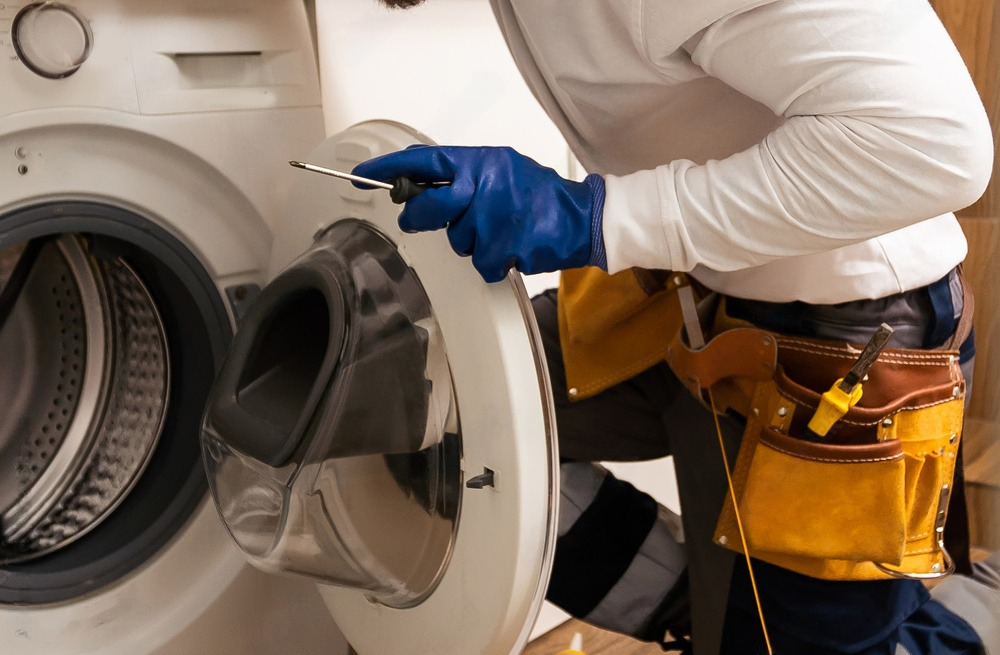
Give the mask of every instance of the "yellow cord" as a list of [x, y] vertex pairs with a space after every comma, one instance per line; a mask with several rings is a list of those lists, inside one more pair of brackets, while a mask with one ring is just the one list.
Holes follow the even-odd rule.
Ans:
[[732, 501], [736, 520], [747, 565], [754, 596], [768, 655], [774, 655], [766, 626], [756, 582], [749, 554], [742, 521], [734, 488], [717, 413], [711, 389], [707, 390], [713, 415], [716, 430], [727, 478], [730, 496]]

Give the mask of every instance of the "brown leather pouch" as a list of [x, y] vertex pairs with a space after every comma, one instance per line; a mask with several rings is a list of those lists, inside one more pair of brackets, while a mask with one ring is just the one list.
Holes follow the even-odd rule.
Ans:
[[[955, 351], [886, 349], [870, 371], [862, 399], [819, 444], [805, 440], [805, 427], [818, 405], [820, 395], [849, 370], [863, 345], [786, 337], [751, 328], [721, 330], [703, 349], [692, 352], [678, 335], [672, 343], [668, 361], [680, 378], [700, 397], [711, 387], [717, 408], [729, 407], [748, 418], [732, 479], [751, 556], [814, 577], [839, 580], [864, 580], [906, 576], [935, 576], [948, 570], [950, 562], [941, 543], [947, 500], [956, 461], [965, 390]], [[728, 498], [718, 520], [715, 538], [724, 547], [743, 552], [732, 500]]]

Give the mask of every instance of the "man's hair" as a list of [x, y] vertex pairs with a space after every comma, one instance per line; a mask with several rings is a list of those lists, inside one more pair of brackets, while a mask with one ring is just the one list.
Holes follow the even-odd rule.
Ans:
[[407, 9], [422, 4], [425, 0], [379, 0], [380, 3], [391, 9]]

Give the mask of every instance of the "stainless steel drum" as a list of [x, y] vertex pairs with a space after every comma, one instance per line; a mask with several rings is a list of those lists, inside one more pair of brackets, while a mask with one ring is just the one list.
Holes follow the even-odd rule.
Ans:
[[[32, 246], [21, 245], [0, 250], [0, 299], [7, 286], [17, 284], [16, 301], [0, 329], [0, 398], [5, 405], [0, 414], [0, 565], [43, 556], [81, 537], [108, 516], [134, 485], [151, 457], [163, 427], [169, 389], [169, 361], [163, 324], [149, 291], [131, 267], [120, 258], [94, 255], [80, 236], [65, 236]], [[23, 273], [30, 247], [36, 248], [26, 274], [11, 280], [19, 261]]]

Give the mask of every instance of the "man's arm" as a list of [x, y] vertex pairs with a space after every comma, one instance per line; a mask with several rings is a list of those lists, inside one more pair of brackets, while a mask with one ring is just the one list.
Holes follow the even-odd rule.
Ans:
[[[751, 267], [774, 259], [823, 251], [865, 240], [971, 204], [985, 189], [992, 167], [992, 136], [983, 107], [962, 60], [930, 6], [923, 0], [779, 0], [714, 22], [685, 44], [693, 61], [705, 71], [788, 119], [761, 143], [725, 159], [701, 165], [682, 160], [622, 177], [608, 176], [603, 229], [611, 272], [633, 265], [689, 271], [699, 264], [721, 271]], [[657, 26], [645, 25], [648, 51], [656, 55]]]

